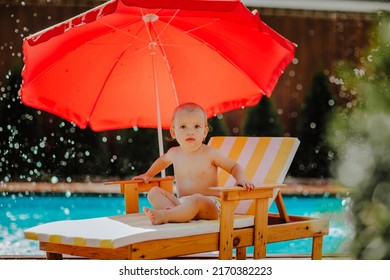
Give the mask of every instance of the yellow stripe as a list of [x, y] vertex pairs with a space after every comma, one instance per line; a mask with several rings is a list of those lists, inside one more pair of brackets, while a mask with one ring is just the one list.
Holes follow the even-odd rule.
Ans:
[[[228, 157], [234, 160], [235, 161], [237, 161], [248, 139], [247, 137], [237, 137], [234, 142], [232, 147], [229, 153], [228, 152]], [[223, 170], [222, 169], [218, 177], [218, 179], [219, 185], [224, 186], [226, 185], [227, 180], [230, 175], [229, 173]]]
[[59, 235], [50, 235], [49, 238], [49, 242], [53, 243], [57, 243], [62, 244], [62, 237]]
[[73, 239], [73, 244], [79, 246], [86, 246], [86, 242], [87, 243], [85, 238], [77, 237]]
[[224, 142], [225, 137], [212, 137], [210, 140], [209, 144], [212, 148], [213, 147], [217, 149], [221, 149], [219, 148], [221, 147], [223, 142]]
[[283, 138], [282, 142], [280, 146], [274, 159], [270, 169], [264, 181], [264, 184], [273, 184], [277, 183], [277, 179], [279, 178], [281, 171], [282, 171], [286, 161], [288, 158], [291, 152], [291, 150], [294, 144], [294, 139], [292, 138]]
[[[217, 149], [221, 149], [221, 147], [226, 138], [227, 137], [212, 137], [209, 142], [208, 144], [212, 147]], [[220, 174], [227, 173], [222, 169], [220, 169], [218, 176], [218, 185], [223, 186], [222, 181], [225, 176], [229, 177], [227, 176], [229, 175], [222, 175]], [[226, 180], [225, 178], [225, 182], [226, 184]]]
[[25, 232], [25, 238], [28, 239], [34, 240], [38, 240], [38, 234], [34, 232]]
[[113, 244], [111, 240], [101, 240], [99, 246], [101, 248], [113, 248]]
[[[249, 180], [253, 181], [258, 169], [260, 168], [261, 161], [263, 160], [265, 153], [268, 148], [271, 141], [271, 137], [261, 137], [263, 138], [258, 138], [258, 141], [251, 157], [245, 169], [245, 171], [246, 175]], [[255, 212], [255, 205], [254, 201], [251, 202], [244, 202], [246, 203], [250, 203], [250, 205], [246, 213], [252, 216]]]
[[238, 161], [237, 160], [241, 154], [244, 147], [248, 139], [247, 137], [237, 137], [228, 156], [232, 159], [236, 161]]
[[[269, 171], [264, 180], [264, 184], [273, 184], [277, 183], [277, 181], [284, 167], [286, 162], [290, 155], [296, 139], [290, 138], [283, 138], [271, 166]], [[253, 170], [250, 172], [256, 172], [260, 165], [261, 159], [263, 159], [265, 153], [268, 148], [272, 138], [261, 138], [261, 150], [260, 147], [256, 147], [256, 151], [253, 153], [257, 155], [259, 162], [254, 164]], [[253, 201], [248, 209], [247, 214], [253, 215], [255, 212], [255, 204]], [[247, 175], [249, 178], [249, 170]], [[259, 142], [257, 146], [259, 146]]]
[[271, 140], [272, 139], [268, 137], [266, 138], [260, 138], [256, 145], [256, 146], [251, 157], [248, 162], [247, 166], [245, 168], [245, 173], [248, 179], [252, 181], [254, 180], [254, 177], [258, 169], [266, 151]]

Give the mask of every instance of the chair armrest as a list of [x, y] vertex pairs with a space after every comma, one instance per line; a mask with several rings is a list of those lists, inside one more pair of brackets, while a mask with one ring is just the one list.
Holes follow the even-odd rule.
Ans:
[[271, 185], [273, 184], [265, 184], [263, 185], [255, 186], [255, 189], [251, 191], [247, 191], [245, 188], [237, 186], [212, 187], [210, 189], [219, 191], [221, 194], [221, 201], [244, 200], [269, 197], [268, 198], [272, 197], [272, 193], [274, 189], [277, 189], [287, 187], [287, 185], [285, 184]]
[[[139, 193], [141, 192], [145, 192], [149, 191], [152, 187], [157, 186], [167, 190], [168, 191], [170, 190], [170, 186], [173, 186], [173, 182], [174, 178], [173, 176], [167, 176], [169, 177], [159, 178], [152, 178], [150, 182], [146, 184], [143, 180], [139, 179], [122, 180], [116, 181], [106, 182], [105, 185], [117, 185], [119, 184], [121, 188], [120, 190], [123, 195], [124, 193], [124, 186], [132, 186], [137, 187]], [[173, 187], [172, 190], [173, 192]]]
[[125, 208], [126, 214], [133, 213], [139, 213], [139, 193], [147, 192], [153, 187], [157, 186], [169, 192], [173, 193], [173, 183], [174, 179], [173, 175], [168, 177], [160, 178], [153, 178], [150, 182], [146, 184], [143, 180], [138, 179], [134, 180], [130, 180], [114, 181], [105, 183], [106, 185], [119, 184], [120, 186], [120, 192], [124, 195], [125, 203]]
[[[279, 214], [282, 220], [289, 222], [289, 217], [286, 210], [282, 196], [281, 192], [279, 190], [275, 198], [274, 195], [274, 189], [286, 188], [289, 185], [283, 184], [274, 185], [270, 184], [265, 184], [263, 185], [256, 186], [254, 191], [249, 192], [245, 189], [241, 187], [236, 186], [220, 187], [214, 187], [211, 189], [217, 190], [221, 192], [221, 205], [224, 201], [237, 200], [252, 200], [254, 199], [268, 197], [269, 198], [273, 197], [278, 209]], [[270, 195], [269, 191], [271, 191], [271, 197], [267, 196]]]

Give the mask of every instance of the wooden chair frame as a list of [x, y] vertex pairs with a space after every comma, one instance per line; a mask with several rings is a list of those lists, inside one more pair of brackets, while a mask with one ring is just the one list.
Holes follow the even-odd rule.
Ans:
[[[236, 259], [247, 259], [246, 247], [254, 246], [253, 259], [266, 258], [266, 247], [267, 243], [303, 238], [313, 238], [312, 252], [311, 259], [321, 259], [323, 236], [328, 234], [328, 220], [297, 216], [289, 216], [286, 211], [281, 193], [279, 192], [275, 200], [280, 214], [268, 214], [268, 199], [272, 197], [273, 189], [285, 187], [285, 185], [263, 185], [250, 192], [238, 187], [220, 187], [216, 188], [221, 192], [221, 205], [220, 228], [218, 233], [203, 234], [199, 235], [148, 241], [132, 244], [115, 249], [90, 247], [70, 245], [47, 242], [40, 242], [40, 249], [46, 251], [47, 259], [62, 259], [62, 254], [74, 255], [94, 259], [159, 259], [219, 250], [219, 259], [233, 259], [233, 249], [236, 248]], [[168, 191], [173, 192], [173, 177], [153, 179], [149, 184], [145, 184], [140, 180], [130, 180], [111, 182], [107, 184], [119, 184], [121, 192], [124, 196], [127, 214], [138, 213], [139, 209], [139, 193], [146, 192], [153, 186], [158, 186]], [[234, 229], [233, 225], [235, 204], [236, 200], [246, 200], [254, 198], [256, 205], [253, 227]]]

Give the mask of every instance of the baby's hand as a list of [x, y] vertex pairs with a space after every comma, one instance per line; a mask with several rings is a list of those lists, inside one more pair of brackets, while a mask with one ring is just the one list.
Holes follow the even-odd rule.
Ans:
[[133, 179], [139, 179], [145, 181], [143, 182], [147, 184], [148, 183], [149, 183], [152, 178], [152, 177], [145, 173], [143, 174], [141, 174], [132, 178]]
[[254, 190], [255, 188], [254, 184], [250, 181], [246, 179], [236, 180], [236, 185], [244, 188], [249, 191]]

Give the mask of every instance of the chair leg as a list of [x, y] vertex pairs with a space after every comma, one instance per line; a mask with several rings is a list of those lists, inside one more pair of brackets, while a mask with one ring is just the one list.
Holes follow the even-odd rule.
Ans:
[[246, 260], [247, 256], [246, 251], [247, 247], [240, 247], [236, 248], [236, 259], [239, 260]]
[[321, 260], [322, 258], [322, 249], [323, 239], [323, 235], [317, 235], [313, 237], [312, 252], [312, 260]]
[[232, 257], [233, 249], [233, 239], [234, 219], [232, 219], [235, 207], [234, 201], [226, 201], [222, 200], [222, 206], [220, 218], [220, 222], [219, 245], [219, 260], [231, 260], [233, 256]]
[[254, 224], [254, 251], [253, 258], [256, 259], [265, 258], [266, 256], [267, 235], [268, 213], [268, 198], [259, 198], [255, 200], [256, 206], [255, 205], [256, 212]]
[[62, 254], [54, 253], [50, 252], [46, 252], [46, 256], [47, 260], [62, 260], [63, 258]]

